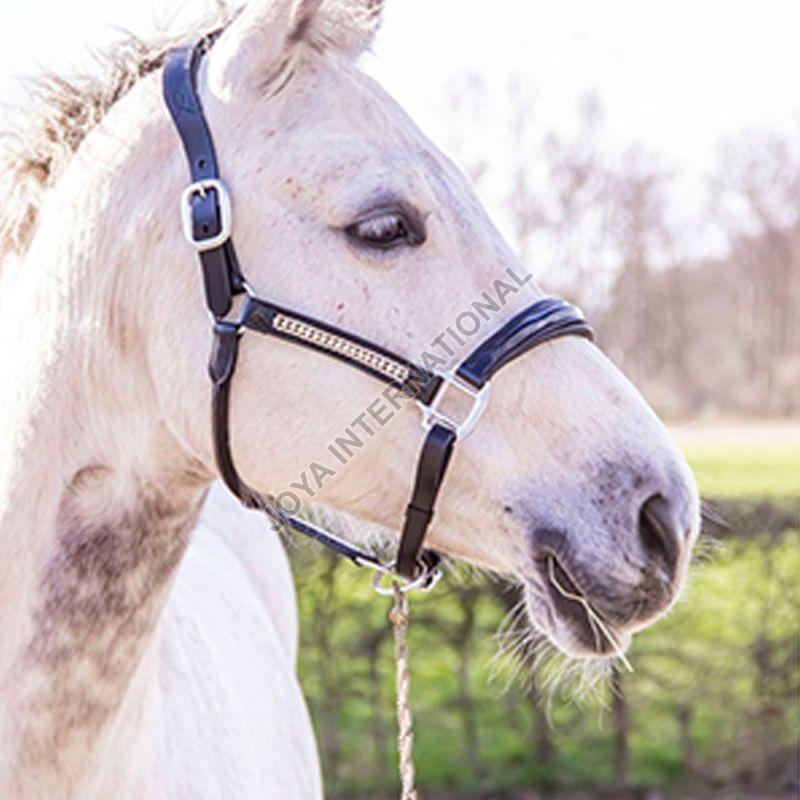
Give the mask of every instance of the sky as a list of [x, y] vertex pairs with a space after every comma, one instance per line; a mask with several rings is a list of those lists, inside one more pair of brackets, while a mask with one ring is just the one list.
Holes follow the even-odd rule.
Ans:
[[[449, 119], [442, 105], [443, 87], [465, 72], [478, 75], [491, 86], [502, 87], [514, 76], [532, 87], [535, 113], [544, 129], [568, 132], [576, 125], [576, 99], [585, 92], [595, 91], [603, 103], [606, 138], [620, 148], [637, 141], [657, 153], [665, 166], [682, 173], [688, 186], [698, 188], [719, 140], [750, 130], [797, 130], [800, 119], [799, 0], [607, 0], [560, 0], [546, 3], [527, 0], [493, 0], [489, 3], [461, 0], [386, 0], [384, 25], [363, 66], [389, 90], [438, 144], [446, 144]], [[122, 28], [142, 35], [200, 14], [208, 5], [202, 0], [169, 3], [164, 0], [72, 0], [68, 3], [39, 0], [0, 0], [0, 104], [13, 103], [21, 97], [17, 77], [35, 74], [41, 66], [64, 70], [90, 67], [89, 49], [114, 41]], [[504, 109], [490, 108], [486, 115], [500, 114]]]

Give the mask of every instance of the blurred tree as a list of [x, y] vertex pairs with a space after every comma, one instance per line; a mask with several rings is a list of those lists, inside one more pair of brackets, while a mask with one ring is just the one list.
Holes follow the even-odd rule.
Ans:
[[[671, 173], [655, 155], [635, 143], [617, 154], [604, 145], [603, 116], [599, 99], [590, 93], [579, 100], [574, 131], [545, 132], [534, 112], [535, 90], [523, 79], [512, 79], [498, 105], [496, 92], [477, 76], [467, 76], [453, 83], [446, 97], [451, 108], [449, 148], [488, 202], [502, 197], [494, 210], [512, 237], [524, 263], [551, 291], [563, 294], [584, 306], [599, 330], [601, 344], [663, 414], [677, 416], [707, 412], [787, 416], [800, 412], [800, 209], [798, 187], [800, 172], [800, 137], [750, 133], [720, 145], [716, 168], [707, 182], [707, 211], [678, 224], [671, 210], [681, 201]], [[697, 230], [716, 243], [716, 256], [691, 253]], [[505, 146], [488, 148], [486, 142], [503, 142]]]
[[799, 407], [797, 387], [800, 380], [800, 260], [800, 149], [797, 138], [782, 137], [776, 134], [759, 135], [750, 134], [727, 142], [721, 147], [718, 166], [712, 178], [710, 203], [715, 220], [728, 239], [729, 281], [734, 281], [738, 289], [735, 308], [739, 332], [734, 341], [740, 352], [750, 391], [766, 413], [779, 414], [796, 413]]
[[615, 666], [612, 671], [611, 684], [613, 725], [614, 729], [614, 779], [617, 786], [624, 787], [629, 783], [630, 762], [629, 729], [630, 725], [628, 705], [625, 694], [625, 687], [622, 674], [619, 668]]

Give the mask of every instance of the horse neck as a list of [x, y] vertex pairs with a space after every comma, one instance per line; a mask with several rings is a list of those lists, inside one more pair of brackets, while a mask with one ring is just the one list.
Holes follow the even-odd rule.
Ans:
[[[80, 164], [69, 170], [42, 209], [38, 233], [13, 280], [5, 280], [0, 319], [0, 413], [4, 439], [0, 455], [0, 656], [0, 794], [4, 797], [92, 797], [93, 764], [129, 762], [113, 758], [118, 750], [132, 746], [142, 707], [134, 695], [146, 693], [158, 618], [211, 476], [186, 454], [162, 420], [144, 341], [138, 333], [129, 305], [141, 300], [143, 266], [158, 259], [146, 247], [122, 260], [115, 250], [113, 225], [119, 222], [115, 198], [92, 197], [92, 189], [71, 203], [71, 193], [85, 176]], [[97, 185], [119, 187], [128, 157], [112, 149], [100, 162], [108, 173]], [[81, 209], [78, 226], [70, 208]], [[127, 283], [126, 292], [118, 291], [123, 274]]]

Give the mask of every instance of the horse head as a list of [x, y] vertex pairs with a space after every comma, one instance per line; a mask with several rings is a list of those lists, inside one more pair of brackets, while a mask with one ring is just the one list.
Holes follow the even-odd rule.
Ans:
[[[370, 0], [256, 2], [248, 4], [213, 44], [201, 70], [199, 90], [234, 207], [233, 229], [240, 263], [256, 293], [407, 357], [446, 370], [542, 295], [488, 217], [465, 177], [419, 130], [398, 105], [354, 64], [378, 27], [382, 3]], [[574, 655], [596, 655], [625, 648], [631, 634], [665, 612], [680, 592], [698, 526], [698, 497], [691, 473], [662, 424], [636, 390], [593, 343], [576, 337], [548, 342], [510, 364], [494, 381], [481, 425], [457, 448], [428, 543], [437, 551], [521, 580], [531, 621], [563, 649]], [[230, 413], [230, 442], [241, 473], [258, 491], [293, 492], [391, 528], [402, 515], [421, 435], [414, 405], [390, 406], [369, 377], [323, 355], [272, 338], [243, 337]], [[161, 405], [186, 447], [213, 471], [204, 365], [208, 328], [189, 254], [176, 226], [166, 221], [163, 248], [172, 263], [152, 279], [171, 282], [171, 292], [151, 291], [156, 314], [174, 319], [178, 296], [180, 322], [160, 331], [152, 362]], [[157, 152], [158, 193], [178, 197], [186, 175], [175, 138]]]

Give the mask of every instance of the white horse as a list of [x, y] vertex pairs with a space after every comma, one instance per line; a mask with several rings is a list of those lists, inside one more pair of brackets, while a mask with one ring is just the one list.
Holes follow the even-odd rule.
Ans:
[[[5, 800], [126, 798], [316, 798], [323, 794], [312, 731], [294, 672], [297, 638], [292, 582], [281, 546], [260, 521], [215, 488], [198, 527], [194, 527], [214, 476], [206, 367], [210, 336], [196, 261], [181, 235], [176, 205], [186, 181], [184, 157], [160, 95], [160, 54], [143, 50], [102, 87], [87, 93], [59, 84], [22, 145], [8, 150], [0, 238], [3, 261], [0, 313], [2, 447], [0, 460], [0, 796]], [[225, 29], [205, 61], [200, 91], [235, 208], [235, 233], [240, 259], [260, 295], [328, 320], [414, 359], [509, 268], [523, 272], [461, 176], [382, 90], [353, 66], [379, 24], [380, 0], [253, 0]], [[524, 584], [531, 621], [570, 654], [588, 656], [601, 649], [582, 606], [556, 589], [565, 585], [590, 601], [620, 644], [666, 610], [680, 590], [698, 525], [698, 500], [688, 468], [650, 408], [595, 346], [573, 337], [545, 345], [508, 367], [496, 380], [483, 422], [455, 455], [429, 544], [438, 551], [517, 578]], [[250, 485], [267, 492], [287, 488], [376, 396], [370, 377], [290, 344], [255, 336], [244, 338], [232, 405], [232, 439], [238, 467]], [[420, 440], [419, 421], [409, 405], [315, 494], [330, 506], [389, 527], [401, 516]], [[540, 295], [531, 281], [508, 296], [486, 334]], [[453, 360], [466, 351], [451, 341]]]

